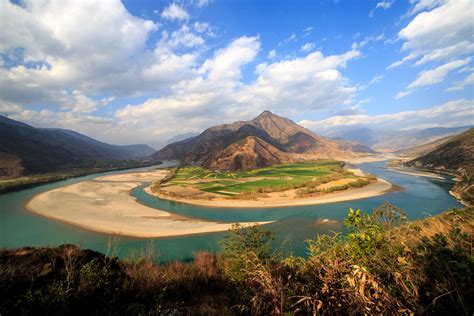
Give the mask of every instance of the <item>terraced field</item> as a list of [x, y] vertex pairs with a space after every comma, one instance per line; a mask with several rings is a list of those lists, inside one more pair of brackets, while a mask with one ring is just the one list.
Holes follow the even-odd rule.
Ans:
[[234, 196], [246, 192], [281, 191], [300, 187], [306, 183], [313, 181], [318, 181], [325, 182], [342, 178], [357, 178], [356, 176], [343, 170], [343, 164], [336, 161], [316, 161], [310, 162], [280, 165], [250, 171], [228, 172], [210, 171], [200, 167], [194, 166], [185, 166], [178, 169], [174, 177], [161, 187], [165, 190], [168, 188], [185, 187], [199, 190], [203, 192], [213, 193], [225, 196]]

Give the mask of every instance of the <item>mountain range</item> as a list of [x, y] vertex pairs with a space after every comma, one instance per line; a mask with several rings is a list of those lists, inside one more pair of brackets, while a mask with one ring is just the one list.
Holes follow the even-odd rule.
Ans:
[[251, 121], [239, 121], [229, 124], [220, 125], [209, 128], [197, 136], [193, 137], [167, 145], [156, 153], [152, 157], [159, 160], [178, 160], [188, 163], [198, 164], [213, 170], [246, 170], [284, 163], [313, 159], [344, 159], [357, 157], [364, 153], [372, 152], [371, 149], [354, 141], [334, 141], [320, 136], [286, 118], [281, 117], [269, 111], [265, 111]]
[[371, 148], [376, 151], [383, 152], [395, 152], [409, 148], [418, 146], [430, 143], [446, 137], [455, 135], [465, 131], [473, 126], [464, 126], [460, 127], [438, 127], [422, 129], [402, 130], [375, 130], [370, 128], [364, 127], [344, 128], [332, 131], [324, 135], [330, 138], [335, 139], [353, 140]]
[[104, 143], [74, 131], [62, 129], [36, 128], [0, 115], [0, 177], [8, 178], [31, 174], [35, 174], [93, 165], [93, 162], [101, 161], [139, 159], [150, 155], [156, 151], [147, 145], [135, 145], [121, 146]]

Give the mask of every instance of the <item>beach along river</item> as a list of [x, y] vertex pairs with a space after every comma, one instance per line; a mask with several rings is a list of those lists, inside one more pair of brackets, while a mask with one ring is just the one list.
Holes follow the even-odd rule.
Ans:
[[[264, 227], [276, 233], [275, 245], [288, 253], [299, 255], [306, 255], [305, 239], [314, 238], [317, 234], [343, 230], [343, 221], [350, 207], [370, 212], [386, 200], [405, 211], [410, 220], [434, 215], [452, 207], [462, 207], [448, 192], [452, 185], [452, 181], [448, 179], [442, 180], [393, 172], [384, 167], [385, 162], [374, 162], [358, 165], [362, 170], [373, 174], [403, 188], [402, 191], [393, 192], [380, 196], [351, 201], [309, 206], [297, 206], [278, 208], [235, 209], [199, 207], [157, 199], [144, 192], [145, 184], [132, 190], [131, 194], [144, 204], [168, 212], [190, 217], [222, 222], [230, 222], [277, 221]], [[219, 251], [219, 242], [226, 233], [210, 233], [178, 237], [141, 239], [137, 238], [119, 237], [96, 233], [29, 213], [24, 208], [26, 202], [37, 194], [56, 188], [95, 178], [99, 174], [95, 174], [0, 195], [0, 247], [51, 246], [67, 243], [77, 244], [84, 248], [88, 248], [117, 255], [122, 258], [137, 255], [152, 247], [160, 261], [177, 259], [186, 260], [191, 259], [193, 253], [199, 251]], [[141, 169], [102, 173], [99, 175], [135, 172]], [[112, 250], [108, 245], [111, 241], [113, 245]], [[161, 166], [167, 167], [170, 163]]]

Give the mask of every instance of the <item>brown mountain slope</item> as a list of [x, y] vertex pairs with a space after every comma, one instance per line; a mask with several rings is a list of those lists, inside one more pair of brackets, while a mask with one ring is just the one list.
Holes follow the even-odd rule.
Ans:
[[453, 139], [457, 135], [451, 135], [446, 137], [430, 142], [417, 146], [412, 147], [402, 150], [401, 150], [394, 153], [396, 154], [403, 157], [412, 157], [412, 158], [421, 156], [427, 154], [432, 151], [434, 150], [441, 145]]
[[243, 121], [211, 127], [196, 137], [170, 144], [151, 157], [159, 160], [176, 159], [188, 163], [196, 163], [212, 169], [221, 170], [244, 170], [307, 159], [342, 159], [360, 156], [360, 152], [353, 150], [354, 146], [344, 146], [337, 142], [319, 136], [288, 119], [276, 115], [268, 111], [265, 111], [251, 121]]
[[211, 157], [207, 160], [203, 161], [203, 166], [212, 170], [246, 170], [266, 167], [281, 163], [289, 163], [293, 161], [291, 155], [278, 149], [270, 144], [255, 136], [250, 136], [230, 145], [223, 150], [219, 151], [216, 155]]
[[441, 171], [458, 172], [462, 169], [469, 168], [474, 166], [474, 128], [471, 129], [454, 137], [450, 140], [443, 144], [442, 144], [432, 151], [413, 160], [407, 163], [408, 165]]
[[454, 194], [470, 205], [474, 204], [474, 128], [471, 129], [461, 134], [454, 137], [450, 140], [442, 144], [432, 151], [406, 163], [407, 165], [425, 169], [453, 173], [458, 176], [459, 182], [454, 186], [453, 190]]

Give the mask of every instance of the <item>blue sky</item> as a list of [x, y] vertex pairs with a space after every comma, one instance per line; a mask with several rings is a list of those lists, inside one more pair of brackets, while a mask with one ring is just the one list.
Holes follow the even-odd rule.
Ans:
[[221, 1], [217, 0], [155, 1], [134, 0], [72, 1], [0, 1], [0, 113], [36, 126], [70, 128], [111, 143], [145, 143], [157, 146], [176, 134], [201, 131], [212, 125], [251, 118], [268, 109], [287, 117], [319, 133], [326, 133], [334, 129], [358, 126], [399, 129], [468, 125], [474, 122], [473, 102], [474, 4], [469, 0], [283, 1]]

